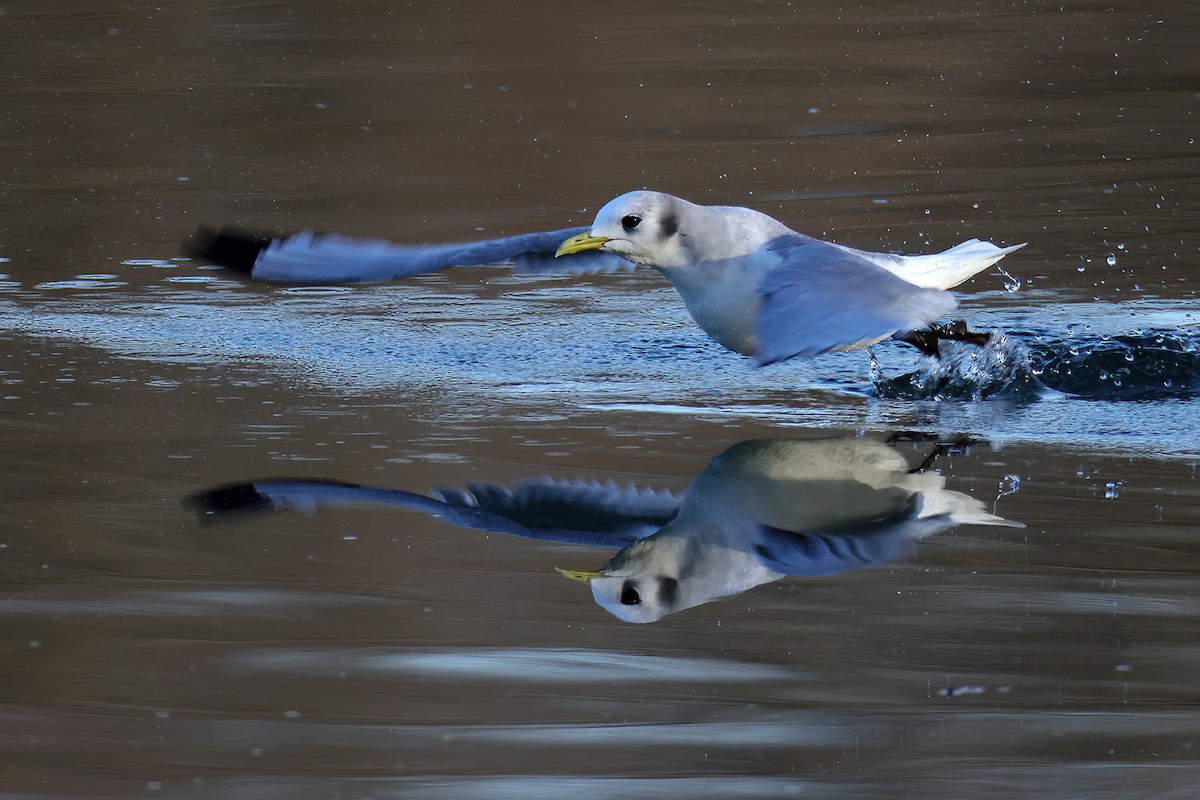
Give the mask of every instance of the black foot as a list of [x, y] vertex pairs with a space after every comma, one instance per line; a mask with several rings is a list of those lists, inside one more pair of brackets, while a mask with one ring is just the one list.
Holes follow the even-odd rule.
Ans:
[[974, 446], [986, 446], [988, 441], [962, 434], [948, 436], [915, 431], [897, 431], [890, 434], [884, 441], [889, 444], [904, 443], [930, 443], [932, 448], [919, 464], [907, 470], [910, 474], [927, 471], [940, 456], [947, 455], [952, 457], [964, 455]]
[[964, 320], [956, 320], [944, 325], [932, 323], [927, 330], [917, 330], [894, 334], [893, 339], [912, 345], [928, 356], [938, 357], [940, 340], [960, 341], [979, 346], [985, 346], [991, 339], [993, 334], [969, 330]]

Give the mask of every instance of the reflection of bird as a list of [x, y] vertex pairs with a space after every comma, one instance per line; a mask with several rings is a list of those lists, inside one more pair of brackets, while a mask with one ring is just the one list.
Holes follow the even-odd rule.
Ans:
[[570, 229], [461, 244], [409, 246], [304, 232], [287, 238], [203, 229], [187, 249], [189, 253], [270, 281], [333, 283], [387, 280], [436, 271], [447, 267], [511, 263], [518, 272], [595, 272], [643, 265], [657, 269], [673, 283], [696, 322], [720, 345], [766, 364], [795, 356], [865, 347], [892, 336], [935, 354], [939, 337], [984, 343], [988, 336], [933, 322], [957, 305], [949, 290], [1023, 245], [1003, 248], [973, 239], [937, 255], [905, 256], [864, 252], [799, 234], [768, 216], [746, 208], [701, 206], [659, 192], [635, 191], [616, 198], [600, 210], [591, 229]]
[[600, 571], [560, 570], [565, 576], [588, 582], [598, 603], [622, 620], [650, 623], [668, 614], [790, 575], [826, 575], [880, 563], [900, 556], [911, 541], [962, 524], [1022, 526], [988, 513], [979, 500], [944, 488], [944, 478], [936, 472], [910, 472], [901, 454], [884, 444], [863, 438], [807, 441], [748, 441], [733, 446], [713, 459], [688, 488], [677, 517], [655, 533], [621, 549]]
[[750, 441], [737, 444], [712, 459], [683, 495], [617, 484], [537, 478], [519, 482], [514, 488], [472, 483], [465, 489], [437, 489], [431, 497], [397, 490], [313, 480], [268, 480], [220, 487], [193, 495], [191, 502], [205, 517], [249, 507], [311, 512], [324, 505], [379, 504], [421, 510], [457, 525], [529, 538], [622, 549], [599, 571], [559, 570], [568, 577], [588, 582], [598, 603], [623, 620], [645, 622], [788, 575], [826, 575], [876, 564], [899, 557], [913, 540], [960, 524], [1021, 525], [990, 514], [977, 499], [946, 489], [940, 473], [911, 471], [901, 454], [882, 442], [855, 438], [800, 441]]

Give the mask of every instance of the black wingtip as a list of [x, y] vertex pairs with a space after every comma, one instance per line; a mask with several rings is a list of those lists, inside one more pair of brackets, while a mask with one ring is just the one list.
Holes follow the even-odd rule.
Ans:
[[184, 503], [203, 515], [259, 509], [271, 506], [270, 501], [256, 489], [254, 483], [239, 483], [219, 487], [194, 494], [188, 497]]
[[218, 230], [207, 226], [201, 226], [190, 241], [184, 242], [181, 249], [184, 255], [231, 269], [247, 275], [251, 274], [259, 254], [268, 247], [277, 236], [271, 233], [249, 231], [233, 227], [224, 227]]

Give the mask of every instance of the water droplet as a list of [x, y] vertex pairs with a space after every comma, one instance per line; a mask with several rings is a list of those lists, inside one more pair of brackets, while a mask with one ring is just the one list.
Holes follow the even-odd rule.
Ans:
[[869, 376], [872, 383], [877, 385], [883, 378], [883, 372], [871, 349], [867, 347], [867, 352], [869, 359]]
[[1083, 273], [1086, 269], [1085, 265], [1081, 265], [1077, 267], [1077, 271]]
[[1019, 475], [1013, 474], [1007, 474], [1000, 480], [998, 488], [998, 493], [993, 504], [993, 514], [997, 513], [997, 509], [1000, 499], [1006, 496], [1015, 494], [1019, 491], [1021, 479]]
[[1107, 258], [1106, 261], [1109, 266], [1115, 266], [1117, 262], [1116, 254], [1110, 253]]
[[1001, 267], [997, 267], [998, 272], [1004, 279], [1004, 289], [1010, 293], [1013, 293], [1019, 290], [1022, 284], [1021, 280], [1009, 273]]

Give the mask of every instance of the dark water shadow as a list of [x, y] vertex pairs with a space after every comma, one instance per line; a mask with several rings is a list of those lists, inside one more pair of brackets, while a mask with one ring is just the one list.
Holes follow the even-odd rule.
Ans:
[[940, 359], [931, 359], [913, 371], [890, 379], [875, 371], [872, 382], [879, 396], [891, 399], [928, 400], [975, 400], [1000, 397], [1031, 401], [1054, 392], [1085, 400], [1136, 401], [1194, 398], [1200, 391], [1200, 335], [1189, 331], [1151, 331], [1087, 337], [1066, 337], [1017, 332], [999, 335], [983, 348], [954, 344], [945, 347]]

